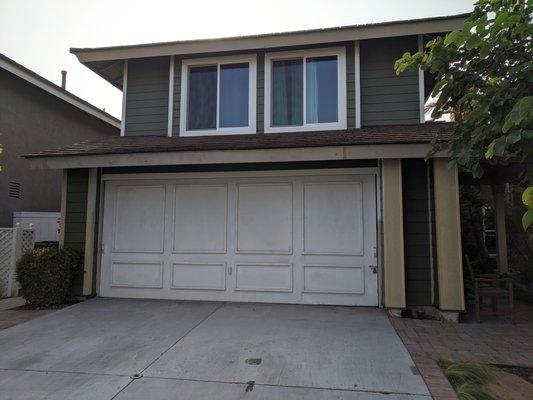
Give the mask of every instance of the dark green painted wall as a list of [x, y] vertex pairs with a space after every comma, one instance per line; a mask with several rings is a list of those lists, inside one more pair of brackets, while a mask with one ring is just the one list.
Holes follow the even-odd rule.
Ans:
[[356, 112], [355, 85], [355, 52], [354, 43], [347, 43], [346, 46], [346, 68], [347, 106], [347, 128], [351, 129], [355, 128], [356, 116], [355, 117]]
[[257, 96], [256, 119], [256, 129], [257, 133], [264, 133], [264, 72], [265, 52], [260, 50], [257, 54]]
[[181, 97], [181, 82], [182, 78], [181, 74], [182, 66], [182, 59], [176, 56], [174, 62], [174, 79], [173, 102], [173, 115], [172, 136], [179, 136], [180, 125], [180, 121], [181, 103], [180, 105]]
[[[419, 124], [419, 106], [418, 75], [416, 71], [406, 72], [400, 76], [396, 75], [393, 68], [395, 60], [401, 57], [404, 52], [417, 50], [417, 36], [395, 38], [364, 40], [360, 42], [361, 86], [361, 122], [363, 126], [397, 124]], [[129, 60], [126, 118], [126, 135], [167, 135], [168, 103], [168, 76], [169, 56], [161, 58]], [[347, 128], [355, 129], [356, 113], [355, 82], [355, 51], [353, 42], [340, 42], [310, 46], [299, 46], [284, 48], [203, 54], [191, 54], [175, 57], [173, 101], [173, 135], [179, 136], [181, 91], [181, 71], [183, 59], [228, 56], [240, 54], [257, 54], [257, 75], [256, 124], [258, 133], [264, 133], [264, 60], [266, 52], [334, 47], [345, 46], [346, 50]]]
[[156, 58], [130, 60], [128, 63], [128, 74], [126, 98], [126, 118], [125, 135], [131, 136], [148, 135], [158, 135], [167, 136], [168, 106], [168, 93], [169, 67], [170, 57], [159, 57]]
[[408, 51], [413, 52], [418, 49], [418, 40], [416, 36], [403, 36], [405, 37], [364, 40], [360, 42], [361, 87], [361, 126], [401, 124], [416, 124], [420, 123], [419, 106], [419, 88], [417, 71], [407, 71], [400, 75], [396, 75], [394, 68], [395, 61]]
[[431, 245], [430, 224], [430, 212], [427, 163], [422, 159], [402, 159], [402, 180], [404, 227], [405, 274], [406, 286], [406, 300], [407, 306], [427, 306], [432, 305], [432, 265], [430, 249]]
[[[88, 169], [70, 169], [67, 173], [67, 193], [66, 204], [65, 227], [64, 246], [75, 250], [84, 254], [85, 246], [87, 198], [88, 190]], [[83, 273], [80, 273], [75, 279], [73, 285], [73, 295], [83, 295]]]

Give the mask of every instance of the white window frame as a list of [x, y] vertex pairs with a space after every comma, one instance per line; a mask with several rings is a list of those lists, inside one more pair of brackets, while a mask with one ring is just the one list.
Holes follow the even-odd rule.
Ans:
[[[265, 125], [264, 129], [265, 133], [295, 132], [308, 131], [347, 129], [346, 100], [346, 47], [335, 47], [333, 48], [327, 48], [304, 50], [267, 53], [265, 56], [265, 64], [264, 119]], [[271, 95], [272, 61], [294, 59], [297, 58], [303, 58], [303, 83], [304, 87], [303, 98], [303, 125], [271, 127]], [[338, 112], [338, 122], [314, 123], [306, 123], [306, 66], [305, 62], [307, 58], [321, 57], [324, 56], [337, 56]]]
[[[256, 99], [257, 93], [256, 89], [257, 73], [257, 54], [243, 55], [236, 56], [203, 58], [199, 59], [186, 59], [182, 61], [181, 80], [180, 121], [180, 136], [198, 136], [224, 134], [245, 134], [256, 133]], [[223, 128], [219, 127], [219, 111], [220, 89], [220, 68], [221, 64], [229, 64], [244, 63], [249, 62], [249, 98], [248, 109], [249, 117], [248, 126], [242, 127], [227, 127]], [[216, 129], [194, 130], [187, 130], [188, 83], [188, 73], [190, 67], [207, 66], [213, 66], [217, 65], [217, 86], [216, 125]]]

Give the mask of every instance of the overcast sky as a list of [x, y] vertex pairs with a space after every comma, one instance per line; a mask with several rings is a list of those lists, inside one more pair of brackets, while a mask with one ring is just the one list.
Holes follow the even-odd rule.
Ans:
[[62, 68], [68, 70], [67, 89], [86, 100], [118, 117], [121, 109], [121, 92], [78, 62], [74, 55], [69, 53], [69, 47], [93, 47], [238, 35], [254, 34], [387, 21], [449, 15], [472, 11], [473, 0], [270, 0], [258, 2], [251, 0], [198, 0], [176, 1], [148, 0], [0, 0], [0, 52], [55, 83], [60, 84]]

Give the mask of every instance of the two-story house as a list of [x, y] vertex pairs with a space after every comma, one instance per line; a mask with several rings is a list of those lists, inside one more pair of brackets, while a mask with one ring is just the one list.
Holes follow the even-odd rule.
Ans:
[[[405, 52], [419, 50], [430, 37], [462, 26], [465, 15], [263, 35], [99, 48], [70, 49], [82, 63], [124, 92], [121, 137], [100, 139], [27, 155], [36, 167], [64, 169], [65, 182], [63, 204], [65, 245], [83, 239], [85, 254], [84, 294], [115, 297], [379, 306], [387, 307], [394, 314], [407, 307], [424, 306], [457, 315], [464, 307], [457, 168], [448, 168], [445, 154], [423, 161], [439, 124], [425, 121], [424, 105], [432, 86], [431, 77], [415, 71], [396, 76], [393, 63]], [[73, 201], [83, 196], [85, 208], [73, 208]]]

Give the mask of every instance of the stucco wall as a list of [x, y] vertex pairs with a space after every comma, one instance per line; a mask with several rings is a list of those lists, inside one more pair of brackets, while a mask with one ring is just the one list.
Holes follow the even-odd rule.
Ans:
[[[0, 69], [0, 141], [5, 151], [0, 157], [2, 168], [0, 175], [0, 227], [12, 226], [13, 211], [60, 211], [62, 172], [57, 170], [29, 170], [29, 164], [21, 155], [47, 148], [56, 147], [80, 141], [93, 139], [105, 135], [118, 135], [120, 130], [86, 113], [4, 70]], [[11, 181], [21, 183], [20, 199], [9, 198], [9, 185]]]

